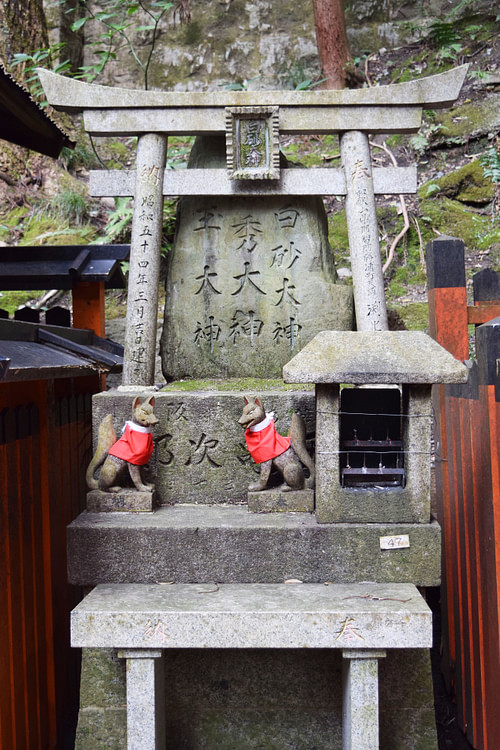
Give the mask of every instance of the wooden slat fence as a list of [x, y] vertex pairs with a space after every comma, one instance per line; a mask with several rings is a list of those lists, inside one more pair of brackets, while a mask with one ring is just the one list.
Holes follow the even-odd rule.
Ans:
[[68, 586], [66, 579], [66, 527], [83, 509], [85, 501], [84, 475], [91, 448], [91, 394], [100, 388], [97, 377], [0, 384], [0, 749], [5, 750], [30, 750], [68, 747], [76, 714], [78, 694], [78, 662], [69, 645], [69, 613], [77, 602], [78, 592]]
[[429, 327], [432, 335], [458, 358], [464, 360], [468, 357], [470, 323], [476, 323], [474, 360], [468, 362], [469, 380], [465, 385], [435, 386], [433, 397], [436, 429], [436, 495], [438, 518], [443, 532], [443, 556], [441, 598], [443, 637], [443, 673], [449, 689], [456, 694], [458, 720], [470, 743], [479, 750], [495, 750], [500, 747], [500, 713], [498, 706], [500, 661], [500, 317], [492, 317], [500, 312], [500, 276], [489, 269], [474, 276], [474, 306], [467, 307], [463, 242], [448, 238], [439, 238], [427, 247], [429, 294]]

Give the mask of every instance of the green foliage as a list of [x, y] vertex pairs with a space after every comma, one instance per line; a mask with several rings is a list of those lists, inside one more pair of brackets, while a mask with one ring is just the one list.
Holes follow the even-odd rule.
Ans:
[[[107, 223], [104, 231], [95, 244], [106, 244], [130, 242], [132, 228], [133, 210], [133, 202], [128, 197], [119, 197], [115, 199], [115, 209], [109, 214]], [[169, 252], [172, 246], [175, 230], [176, 209], [177, 201], [174, 199], [164, 201], [163, 231], [162, 234], [162, 248], [161, 253], [163, 258]], [[128, 270], [128, 264], [124, 264], [125, 270]]]
[[88, 149], [84, 143], [77, 142], [75, 148], [71, 149], [67, 147], [63, 147], [59, 156], [59, 160], [67, 170], [74, 170], [79, 167], [83, 167], [87, 169], [92, 168], [96, 163], [96, 158], [94, 153]]
[[127, 197], [119, 197], [115, 199], [115, 209], [109, 214], [107, 224], [104, 233], [99, 239], [98, 244], [108, 244], [124, 242], [130, 240], [130, 236], [133, 213], [133, 205], [131, 200]]
[[44, 107], [48, 104], [44, 99], [44, 93], [36, 71], [36, 67], [51, 68], [55, 72], [61, 74], [69, 72], [71, 67], [68, 59], [58, 63], [55, 62], [61, 54], [65, 46], [65, 43], [53, 44], [46, 48], [37, 49], [31, 53], [17, 53], [13, 55], [13, 60], [10, 67], [18, 69], [21, 73], [32, 97], [39, 100], [40, 106]]
[[51, 200], [49, 210], [54, 214], [70, 224], [74, 223], [81, 226], [88, 218], [89, 214], [89, 207], [87, 201], [81, 192], [69, 189], [65, 189], [58, 192]]
[[444, 21], [435, 21], [430, 27], [429, 38], [435, 47], [439, 49], [446, 47], [451, 47], [460, 42], [460, 37], [454, 24]]
[[44, 292], [40, 290], [24, 290], [20, 291], [4, 291], [0, 293], [0, 307], [8, 312], [10, 316], [13, 316], [16, 311], [27, 303], [40, 297]]
[[[95, 80], [102, 72], [110, 60], [116, 60], [123, 50], [127, 50], [132, 56], [142, 73], [145, 89], [148, 89], [148, 74], [159, 33], [159, 24], [167, 12], [174, 4], [165, 0], [105, 0], [101, 0], [100, 10], [95, 11], [88, 0], [81, 0], [80, 8], [85, 8], [85, 15], [74, 22], [71, 27], [75, 32], [83, 28], [89, 21], [93, 21], [98, 30], [94, 39], [88, 43], [97, 59], [95, 63], [82, 67], [75, 76], [90, 81]], [[150, 35], [149, 50], [144, 60], [140, 58], [132, 38], [138, 31]], [[146, 14], [147, 22], [143, 25], [137, 25], [137, 19], [140, 11]], [[61, 5], [69, 12], [75, 9], [68, 7], [73, 0], [60, 0]]]
[[483, 170], [483, 175], [491, 180], [492, 183], [496, 184], [500, 184], [500, 156], [498, 147], [492, 146], [481, 156], [479, 160]]
[[300, 61], [294, 61], [290, 67], [281, 70], [278, 74], [282, 85], [284, 89], [305, 90], [312, 90], [328, 79], [326, 78], [317, 79], [313, 78], [308, 78], [303, 65]]

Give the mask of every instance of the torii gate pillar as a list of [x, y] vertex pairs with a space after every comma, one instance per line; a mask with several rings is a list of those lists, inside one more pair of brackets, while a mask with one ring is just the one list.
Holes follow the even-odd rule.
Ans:
[[375, 200], [368, 138], [365, 133], [358, 131], [351, 131], [343, 134], [340, 140], [341, 159], [346, 181], [346, 199], [345, 204], [350, 250], [357, 331], [377, 331], [388, 330], [388, 326], [377, 224]]
[[163, 182], [166, 157], [167, 135], [154, 133], [146, 133], [138, 138], [136, 173], [136, 181], [132, 230], [128, 287], [125, 346], [122, 384], [122, 388], [140, 385], [141, 387], [154, 386], [154, 373], [157, 327], [163, 211]]

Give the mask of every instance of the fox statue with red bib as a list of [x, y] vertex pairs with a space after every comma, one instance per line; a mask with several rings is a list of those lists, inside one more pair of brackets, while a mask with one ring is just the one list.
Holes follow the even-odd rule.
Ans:
[[[266, 489], [272, 466], [276, 467], [282, 475], [284, 482], [281, 487], [282, 491], [297, 490], [314, 487], [315, 465], [306, 448], [306, 438], [304, 421], [297, 413], [293, 414], [288, 438], [283, 436], [276, 431], [272, 413], [267, 414], [258, 398], [250, 399], [245, 397], [242, 416], [237, 422], [245, 428], [245, 438], [248, 450], [254, 461], [260, 465], [260, 475], [259, 480], [248, 487], [249, 492], [256, 492]], [[301, 462], [307, 467], [311, 476], [306, 480]]]
[[[154, 486], [143, 483], [140, 472], [140, 467], [148, 463], [153, 451], [153, 438], [151, 432], [151, 427], [157, 424], [158, 420], [154, 413], [154, 396], [142, 400], [138, 397], [134, 399], [132, 409], [132, 419], [126, 422], [121, 436], [117, 441], [113, 423], [113, 418], [112, 414], [107, 415], [102, 421], [99, 427], [97, 449], [87, 470], [86, 475], [87, 487], [92, 490], [97, 489], [110, 492], [119, 492], [122, 488], [118, 483], [125, 472], [126, 466], [137, 491], [151, 491]], [[93, 477], [99, 466], [102, 466], [98, 481]]]

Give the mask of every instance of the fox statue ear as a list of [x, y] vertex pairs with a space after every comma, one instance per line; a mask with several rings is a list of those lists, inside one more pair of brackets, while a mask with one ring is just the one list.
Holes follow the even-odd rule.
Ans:
[[258, 398], [257, 396], [255, 399], [255, 403], [261, 408], [262, 408], [262, 405], [259, 399]]
[[247, 405], [248, 405], [249, 401], [247, 397], [245, 395], [244, 398], [244, 404]]
[[140, 397], [136, 397], [133, 402], [132, 408], [133, 412], [137, 407], [140, 402]]
[[144, 402], [148, 404], [150, 404], [153, 408], [155, 405], [155, 399], [154, 395], [152, 395]]

